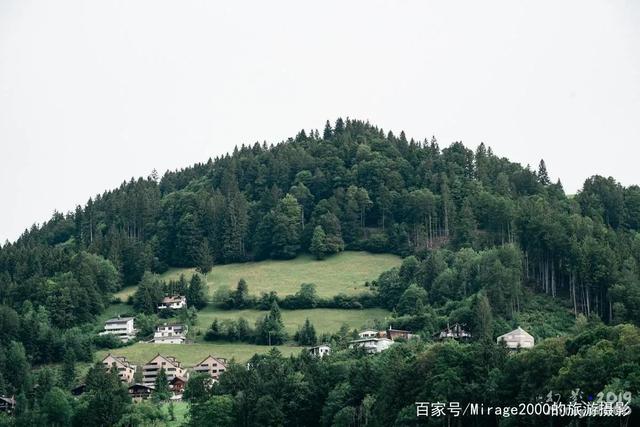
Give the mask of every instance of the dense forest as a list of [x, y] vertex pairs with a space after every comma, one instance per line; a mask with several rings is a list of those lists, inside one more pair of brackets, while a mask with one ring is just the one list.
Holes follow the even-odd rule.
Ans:
[[[422, 333], [428, 339], [396, 348], [375, 360], [356, 354], [319, 361], [302, 356], [286, 359], [276, 353], [255, 357], [253, 374], [238, 364], [210, 391], [197, 390], [190, 382], [192, 423], [213, 412], [228, 414], [229, 425], [413, 425], [415, 408], [406, 403], [420, 400], [510, 402], [531, 401], [553, 389], [567, 394], [575, 388], [640, 391], [640, 186], [624, 187], [612, 178], [590, 176], [576, 195], [566, 195], [560, 182], [551, 182], [543, 159], [535, 170], [499, 157], [482, 143], [474, 150], [458, 142], [441, 149], [436, 139], [417, 141], [356, 120], [339, 119], [322, 130], [300, 131], [297, 136], [275, 145], [260, 144], [238, 147], [232, 153], [183, 169], [126, 181], [118, 188], [96, 196], [69, 213], [55, 213], [49, 221], [26, 230], [17, 241], [0, 246], [0, 394], [20, 396], [23, 415], [46, 417], [44, 398], [73, 384], [73, 363], [92, 360], [91, 324], [110, 302], [112, 293], [125, 286], [139, 284], [147, 272], [161, 273], [172, 267], [194, 267], [207, 272], [213, 265], [267, 259], [289, 259], [308, 252], [321, 259], [344, 250], [394, 253], [405, 257], [401, 267], [385, 272], [371, 286], [367, 302], [393, 311], [397, 325]], [[536, 331], [537, 338], [549, 338], [534, 349], [509, 358], [494, 337], [533, 313], [549, 313], [547, 323]], [[469, 346], [455, 343], [429, 345], [429, 336], [450, 322], [468, 324], [476, 338]], [[51, 363], [63, 365], [55, 382], [48, 368], [30, 372], [31, 367]], [[75, 422], [113, 410], [89, 412], [81, 406], [74, 409]], [[121, 419], [99, 419], [95, 425], [113, 425]], [[498, 421], [478, 419], [478, 425], [494, 425]], [[42, 422], [24, 416], [23, 425]], [[91, 404], [98, 406], [99, 386]], [[128, 407], [122, 404], [116, 412], [124, 415]], [[332, 337], [339, 348], [341, 336]]]

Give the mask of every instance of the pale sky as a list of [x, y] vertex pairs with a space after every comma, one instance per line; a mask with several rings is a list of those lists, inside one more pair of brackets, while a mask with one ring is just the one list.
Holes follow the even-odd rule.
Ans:
[[326, 1], [318, 2], [284, 1], [228, 2], [198, 1], [56, 1], [0, 0], [0, 241], [13, 240], [32, 223], [47, 220], [54, 210], [65, 212], [132, 177], [183, 167], [230, 151], [236, 145], [258, 141], [279, 142], [303, 129], [322, 128], [325, 121], [339, 116], [365, 119], [397, 134], [401, 130], [418, 139], [436, 135], [442, 147], [459, 140], [472, 148], [484, 141], [497, 154], [534, 167], [544, 157], [553, 179], [560, 178], [568, 193], [574, 193], [591, 174], [612, 175], [625, 185], [640, 184], [640, 1]]

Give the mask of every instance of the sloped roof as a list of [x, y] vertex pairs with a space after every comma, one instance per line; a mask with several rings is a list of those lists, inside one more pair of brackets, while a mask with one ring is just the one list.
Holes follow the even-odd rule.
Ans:
[[511, 335], [518, 338], [529, 338], [533, 339], [534, 337], [520, 327], [517, 328], [509, 332], [498, 337], [498, 340], [503, 339], [504, 339], [508, 336]]

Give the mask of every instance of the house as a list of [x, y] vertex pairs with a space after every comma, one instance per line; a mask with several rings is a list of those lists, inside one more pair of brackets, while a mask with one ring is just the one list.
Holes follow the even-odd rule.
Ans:
[[533, 336], [532, 336], [520, 327], [512, 331], [502, 335], [497, 338], [497, 343], [504, 342], [507, 348], [511, 349], [532, 348], [535, 341]]
[[153, 392], [155, 386], [151, 386], [143, 384], [136, 383], [128, 386], [128, 392], [131, 399], [135, 402], [139, 402], [143, 400], [147, 400]]
[[221, 373], [225, 371], [227, 367], [227, 360], [223, 358], [216, 358], [210, 355], [203, 360], [199, 363], [193, 368], [194, 372], [202, 374], [207, 374], [213, 379], [217, 381]]
[[406, 330], [394, 329], [390, 326], [386, 331], [382, 331], [379, 335], [380, 338], [386, 338], [394, 341], [397, 339], [403, 339], [408, 340], [414, 338], [414, 336], [411, 332]]
[[371, 354], [375, 353], [379, 353], [389, 348], [394, 342], [393, 340], [386, 338], [364, 338], [362, 339], [354, 340], [350, 342], [349, 348], [363, 348], [367, 353]]
[[447, 325], [447, 327], [440, 332], [433, 335], [434, 339], [440, 340], [441, 341], [447, 339], [462, 340], [466, 340], [472, 337], [471, 333], [464, 329], [460, 324], [457, 323], [452, 326]]
[[154, 334], [153, 343], [162, 344], [182, 344], [186, 341], [187, 327], [186, 325], [176, 324], [164, 324], [156, 328], [156, 332]]
[[169, 386], [174, 395], [181, 395], [184, 391], [187, 381], [187, 379], [180, 376], [176, 376], [171, 380], [169, 382]]
[[99, 334], [102, 335], [106, 335], [108, 334], [117, 336], [122, 342], [127, 342], [135, 337], [136, 332], [133, 317], [118, 317], [107, 320], [105, 323], [104, 331]]
[[361, 339], [366, 338], [374, 338], [378, 337], [379, 333], [377, 330], [364, 330], [366, 331], [359, 332], [358, 335]]
[[1, 396], [0, 397], [0, 412], [3, 412], [10, 415], [15, 411], [16, 403], [15, 399], [13, 397]]
[[320, 357], [321, 358], [331, 353], [331, 348], [328, 344], [323, 344], [321, 345], [309, 348], [308, 351], [312, 356]]
[[143, 377], [142, 384], [148, 386], [152, 386], [155, 384], [156, 378], [161, 369], [164, 368], [165, 374], [170, 382], [176, 375], [184, 378], [188, 378], [186, 370], [176, 358], [171, 356], [163, 356], [158, 354], [143, 367]]
[[187, 301], [186, 296], [176, 295], [178, 296], [170, 296], [164, 297], [160, 304], [158, 305], [158, 309], [161, 310], [166, 309], [175, 310], [187, 307]]
[[116, 356], [109, 354], [102, 360], [103, 365], [109, 369], [116, 369], [118, 373], [118, 376], [121, 382], [126, 383], [130, 383], [133, 381], [136, 367], [132, 365], [127, 361], [126, 357], [120, 356]]

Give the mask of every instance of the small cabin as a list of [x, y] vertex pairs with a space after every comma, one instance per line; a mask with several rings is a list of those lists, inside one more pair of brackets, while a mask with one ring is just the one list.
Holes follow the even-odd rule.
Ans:
[[535, 341], [534, 337], [520, 327], [512, 331], [502, 335], [497, 338], [497, 343], [504, 342], [507, 348], [516, 350], [517, 349], [523, 349], [530, 348], [534, 347]]

